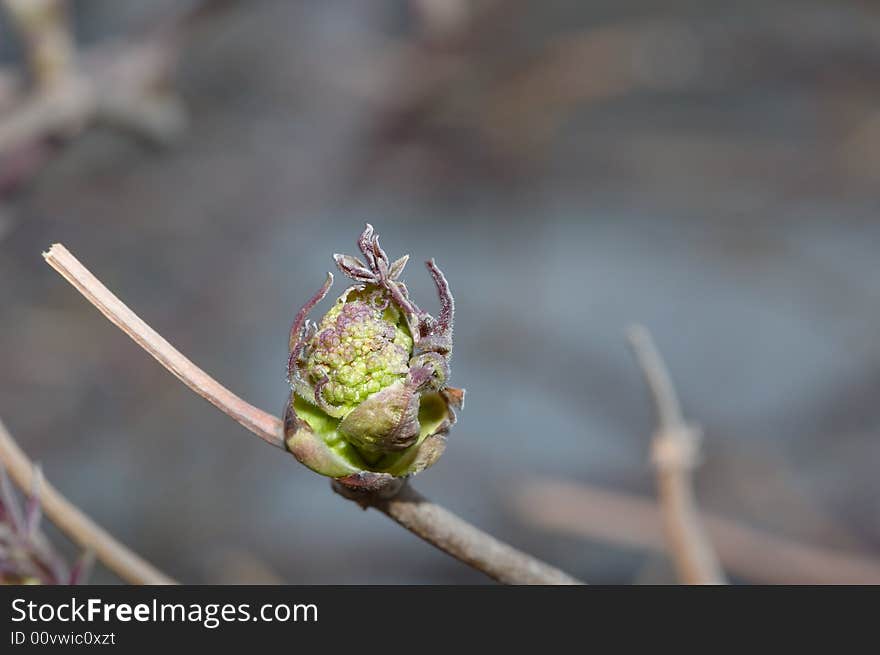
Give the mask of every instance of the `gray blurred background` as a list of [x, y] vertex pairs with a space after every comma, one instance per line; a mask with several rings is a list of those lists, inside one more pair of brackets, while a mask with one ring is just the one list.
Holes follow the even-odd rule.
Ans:
[[[531, 475], [654, 496], [648, 449], [653, 420], [647, 393], [624, 343], [624, 329], [634, 320], [649, 326], [670, 367], [687, 415], [705, 428], [704, 463], [695, 480], [702, 507], [798, 541], [880, 556], [880, 220], [880, 8], [868, 1], [549, 1], [259, 0], [235, 3], [202, 22], [186, 42], [176, 83], [189, 109], [189, 128], [171, 147], [155, 149], [114, 130], [89, 129], [2, 197], [0, 208], [0, 416], [53, 483], [103, 525], [171, 575], [192, 583], [282, 581], [289, 583], [484, 583], [484, 577], [427, 546], [380, 515], [339, 499], [324, 480], [258, 440], [183, 387], [105, 319], [43, 262], [40, 252], [61, 241], [160, 333], [243, 398], [279, 415], [285, 403], [286, 336], [295, 310], [319, 286], [335, 252], [351, 252], [365, 220], [376, 226], [390, 255], [413, 254], [406, 279], [419, 303], [435, 308], [430, 278], [418, 262], [434, 255], [446, 272], [457, 300], [454, 384], [468, 389], [467, 404], [440, 463], [416, 479], [419, 490], [496, 535], [594, 583], [667, 582], [675, 579], [663, 555], [540, 531], [519, 515], [508, 493]], [[72, 2], [80, 45], [137, 32], [185, 3], [82, 0]], [[0, 36], [6, 66], [20, 65], [20, 49], [5, 25]], [[116, 581], [99, 566], [94, 582]]]

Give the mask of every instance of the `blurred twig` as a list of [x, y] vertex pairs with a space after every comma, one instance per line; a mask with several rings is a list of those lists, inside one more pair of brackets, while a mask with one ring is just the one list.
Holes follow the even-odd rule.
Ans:
[[0, 465], [0, 584], [71, 584], [71, 575], [64, 560], [54, 549], [39, 528], [41, 509], [39, 500], [42, 483], [42, 476], [39, 466], [35, 469], [31, 488], [24, 507], [20, 507], [4, 466]]
[[209, 580], [208, 584], [227, 585], [282, 585], [286, 584], [282, 576], [261, 558], [249, 550], [232, 546], [221, 546], [206, 553], [200, 561], [205, 571], [205, 577]]
[[[536, 479], [519, 486], [513, 497], [515, 509], [528, 523], [553, 532], [621, 545], [660, 551], [665, 550], [664, 531], [660, 508], [651, 500], [623, 492], [606, 490], [580, 483]], [[759, 530], [740, 522], [709, 513], [704, 513], [705, 527], [716, 546], [720, 560], [729, 571], [752, 581], [777, 584], [880, 584], [880, 562], [871, 558], [828, 548], [804, 544]]]
[[687, 584], [723, 584], [725, 580], [712, 545], [705, 532], [699, 517], [691, 476], [698, 460], [699, 433], [695, 427], [685, 423], [669, 374], [647, 330], [640, 326], [633, 326], [628, 333], [629, 343], [642, 370], [653, 397], [657, 415], [658, 426], [652, 440], [652, 463], [656, 471], [659, 497], [667, 539], [680, 579]]
[[[245, 402], [192, 363], [142, 320], [114, 295], [61, 244], [54, 244], [44, 255], [45, 260], [105, 316], [191, 389], [266, 442], [285, 450], [282, 424], [279, 419]], [[428, 501], [411, 488], [405, 486], [397, 497], [389, 499], [372, 498], [368, 504], [382, 511], [399, 524], [439, 549], [497, 580], [511, 584], [580, 584], [578, 580], [547, 564], [499, 541], [444, 509]]]
[[62, 81], [73, 73], [76, 51], [68, 14], [66, 0], [2, 0], [6, 9], [25, 45], [28, 63], [36, 85], [38, 89], [47, 90]]
[[[85, 549], [92, 551], [106, 566], [128, 582], [135, 584], [175, 584], [174, 580], [162, 573], [113, 537], [58, 492], [51, 484], [43, 480], [38, 486], [40, 490], [40, 502], [43, 510], [50, 520], [76, 543]], [[20, 448], [0, 421], [0, 461], [21, 490], [33, 489], [39, 471]]]
[[125, 40], [107, 41], [78, 53], [64, 10], [64, 3], [58, 0], [3, 0], [27, 47], [29, 63], [35, 83], [34, 89], [23, 95], [8, 83], [1, 90], [5, 95], [0, 101], [0, 159], [9, 159], [0, 171], [0, 191], [26, 179], [54, 150], [42, 145], [54, 138], [71, 138], [96, 123], [104, 123], [124, 129], [155, 143], [167, 144], [180, 135], [186, 124], [186, 112], [172, 81], [186, 33], [198, 20], [210, 14], [209, 10], [226, 6], [232, 0], [202, 0], [145, 35]]

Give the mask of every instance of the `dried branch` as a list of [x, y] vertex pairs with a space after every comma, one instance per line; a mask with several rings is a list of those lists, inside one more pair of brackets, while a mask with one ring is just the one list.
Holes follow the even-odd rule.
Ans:
[[[664, 530], [660, 507], [651, 500], [623, 492], [607, 490], [579, 483], [537, 479], [519, 485], [512, 498], [515, 511], [532, 525], [557, 533], [614, 544], [660, 551], [665, 550]], [[829, 548], [804, 544], [754, 528], [743, 523], [710, 513], [703, 513], [706, 529], [717, 549], [720, 560], [729, 571], [752, 581], [775, 584], [880, 584], [880, 562], [865, 556]]]
[[[106, 566], [128, 582], [134, 584], [153, 584], [158, 585], [175, 584], [174, 580], [165, 575], [117, 540], [70, 502], [46, 481], [42, 480], [39, 486], [42, 510], [52, 522], [82, 548], [92, 551]], [[31, 462], [0, 421], [0, 462], [21, 490], [26, 491], [34, 488], [39, 469]]]
[[69, 282], [108, 319], [123, 331], [189, 388], [272, 446], [286, 450], [280, 420], [251, 405], [227, 389], [183, 355], [125, 305], [96, 278], [61, 244], [54, 244], [43, 256], [47, 262]]
[[685, 423], [669, 374], [647, 330], [639, 325], [629, 329], [628, 337], [631, 348], [641, 368], [653, 398], [658, 420], [658, 427], [652, 439], [652, 462], [657, 474], [658, 491], [669, 548], [682, 582], [686, 584], [724, 584], [725, 579], [714, 550], [700, 521], [691, 476], [698, 462], [699, 432], [697, 427]]
[[341, 495], [360, 504], [364, 508], [373, 507], [419, 537], [455, 558], [504, 584], [523, 585], [579, 585], [584, 583], [559, 570], [494, 538], [440, 506], [431, 502], [406, 483], [394, 495], [387, 497], [374, 493], [360, 493], [342, 485], [334, 484], [333, 489]]
[[[61, 244], [54, 244], [44, 255], [45, 260], [104, 315], [192, 390], [272, 446], [285, 449], [282, 424], [279, 419], [247, 403], [224, 387], [180, 353], [117, 298]], [[441, 550], [497, 580], [512, 584], [580, 584], [577, 580], [554, 568], [499, 541], [439, 506], [429, 502], [412, 489], [404, 487], [396, 498], [384, 499], [371, 497], [366, 504], [376, 507], [402, 526]], [[364, 503], [362, 496], [358, 501]]]

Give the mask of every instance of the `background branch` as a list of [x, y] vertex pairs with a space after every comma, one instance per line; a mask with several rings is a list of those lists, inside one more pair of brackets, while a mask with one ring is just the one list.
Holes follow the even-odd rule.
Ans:
[[686, 584], [723, 584], [725, 579], [713, 547], [700, 522], [691, 475], [698, 462], [699, 433], [696, 428], [685, 422], [668, 372], [647, 330], [639, 325], [628, 330], [628, 340], [653, 397], [659, 425], [652, 439], [652, 463], [656, 471], [659, 497], [669, 548], [681, 581]]
[[[42, 510], [49, 519], [78, 545], [95, 553], [98, 559], [123, 579], [132, 584], [153, 584], [157, 585], [176, 584], [174, 580], [168, 577], [116, 539], [70, 502], [46, 480], [41, 480], [39, 485]], [[35, 478], [38, 470], [21, 449], [0, 421], [0, 461], [11, 477], [23, 492], [27, 493], [35, 487]]]
[[[71, 138], [97, 122], [127, 130], [149, 141], [164, 145], [178, 138], [187, 124], [186, 111], [172, 81], [186, 36], [202, 19], [231, 4], [234, 0], [203, 0], [181, 11], [146, 34], [131, 38], [106, 41], [78, 53], [62, 1], [57, 0], [2, 0], [27, 46], [29, 64], [36, 84], [34, 90], [23, 95], [8, 85], [0, 90], [5, 92], [0, 104], [4, 111], [0, 118], [0, 156], [13, 159], [0, 176], [4, 188], [26, 179], [54, 150], [39, 145], [54, 137]], [[17, 161], [26, 155], [30, 165], [24, 167]]]
[[[518, 486], [512, 497], [514, 509], [529, 524], [555, 533], [632, 547], [663, 551], [666, 547], [661, 509], [651, 500], [633, 494], [608, 490], [573, 482], [535, 479]], [[880, 584], [880, 562], [864, 555], [801, 543], [754, 528], [741, 522], [710, 513], [703, 513], [706, 529], [716, 546], [720, 560], [729, 571], [752, 581], [775, 584]]]
[[[347, 497], [364, 505], [376, 507], [400, 525], [439, 549], [497, 580], [511, 584], [581, 584], [578, 580], [549, 565], [498, 540], [439, 506], [428, 501], [414, 490], [405, 485], [396, 498], [384, 499], [376, 497]], [[61, 244], [54, 244], [43, 256], [47, 262], [69, 282], [106, 317], [192, 390], [269, 444], [285, 450], [282, 422], [277, 418], [249, 404], [221, 385], [177, 350], [116, 297]]]
[[71, 74], [74, 66], [75, 54], [75, 45], [68, 15], [67, 0], [2, 0], [26, 48], [28, 64], [37, 87], [44, 90], [50, 88]]

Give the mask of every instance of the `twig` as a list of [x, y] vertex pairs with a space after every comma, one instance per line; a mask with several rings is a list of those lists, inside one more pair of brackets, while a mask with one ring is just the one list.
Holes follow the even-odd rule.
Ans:
[[700, 521], [691, 476], [698, 460], [699, 431], [685, 422], [668, 372], [647, 330], [639, 325], [628, 330], [628, 340], [652, 394], [657, 415], [658, 426], [652, 440], [652, 463], [656, 471], [659, 497], [667, 540], [680, 578], [684, 584], [725, 584], [725, 579], [716, 555]]
[[2, 0], [26, 46], [28, 62], [37, 86], [42, 89], [47, 89], [61, 81], [71, 74], [74, 64], [76, 52], [68, 16], [66, 0]]
[[91, 119], [95, 111], [95, 99], [90, 86], [85, 78], [73, 77], [42, 92], [33, 95], [23, 100], [9, 113], [0, 117], [0, 156], [12, 154], [42, 139], [52, 136], [67, 136], [79, 132]]
[[[557, 533], [614, 544], [660, 551], [666, 550], [661, 510], [655, 502], [636, 495], [603, 489], [575, 482], [536, 479], [519, 485], [511, 498], [516, 512], [532, 525]], [[752, 581], [775, 584], [880, 584], [880, 561], [861, 555], [830, 548], [804, 544], [759, 530], [740, 522], [710, 513], [703, 513], [706, 529], [716, 546], [720, 560], [729, 571]]]
[[54, 244], [43, 256], [47, 262], [70, 283], [109, 320], [117, 326], [189, 388], [272, 446], [285, 450], [282, 426], [279, 419], [251, 405], [227, 389], [188, 359], [126, 306], [95, 277], [61, 244]]
[[31, 175], [52, 153], [52, 149], [35, 147], [53, 137], [73, 137], [96, 123], [104, 123], [127, 130], [150, 141], [164, 145], [178, 137], [186, 126], [186, 111], [171, 81], [186, 34], [205, 17], [232, 4], [232, 0], [202, 0], [177, 14], [149, 33], [124, 43], [120, 40], [102, 43], [78, 53], [58, 0], [4, 0], [29, 48], [29, 59], [37, 84], [34, 92], [22, 97], [10, 97], [11, 89], [4, 87], [2, 101], [5, 110], [0, 117], [0, 157], [10, 157], [15, 165], [17, 154], [38, 151], [41, 157], [25, 166], [12, 166], [10, 171], [0, 171], [4, 187], [11, 187]]
[[[182, 126], [182, 109], [170, 90], [161, 88], [173, 69], [175, 55], [170, 47], [171, 42], [161, 34], [138, 40], [122, 49], [117, 43], [99, 44], [78, 57], [62, 7], [57, 1], [5, 0], [7, 7], [28, 45], [30, 65], [37, 83], [34, 91], [17, 102], [0, 120], [0, 154], [10, 154], [36, 141], [54, 136], [73, 136], [94, 122], [103, 120], [121, 125], [162, 143], [178, 134]], [[172, 106], [176, 107], [174, 115], [165, 108]]]
[[38, 466], [34, 471], [32, 488], [22, 509], [13, 491], [13, 485], [4, 466], [0, 463], [0, 585], [9, 583], [24, 584], [35, 582], [52, 585], [71, 584], [71, 575], [66, 562], [53, 547], [40, 528], [41, 511], [40, 492], [42, 474]]
[[[47, 481], [42, 480], [40, 486], [40, 500], [43, 511], [53, 523], [81, 547], [91, 551], [111, 570], [130, 583], [159, 585], [176, 584], [174, 580], [165, 575], [117, 540], [70, 502]], [[0, 461], [18, 486], [25, 492], [33, 488], [38, 470], [21, 449], [0, 421]]]
[[[120, 301], [61, 244], [54, 244], [44, 255], [45, 260], [112, 322], [192, 390], [272, 446], [285, 449], [281, 420], [249, 404], [225, 388], [185, 357]], [[500, 581], [515, 584], [579, 584], [577, 580], [550, 566], [499, 541], [437, 505], [429, 502], [412, 489], [405, 488], [395, 499], [374, 499], [369, 503], [418, 536], [446, 553]]]
[[394, 496], [383, 498], [374, 494], [359, 494], [341, 485], [333, 485], [334, 490], [365, 508], [373, 507], [427, 542], [466, 564], [482, 572], [501, 583], [516, 585], [579, 585], [584, 583], [559, 570], [494, 538], [440, 506], [430, 501], [410, 486], [405, 484]]

